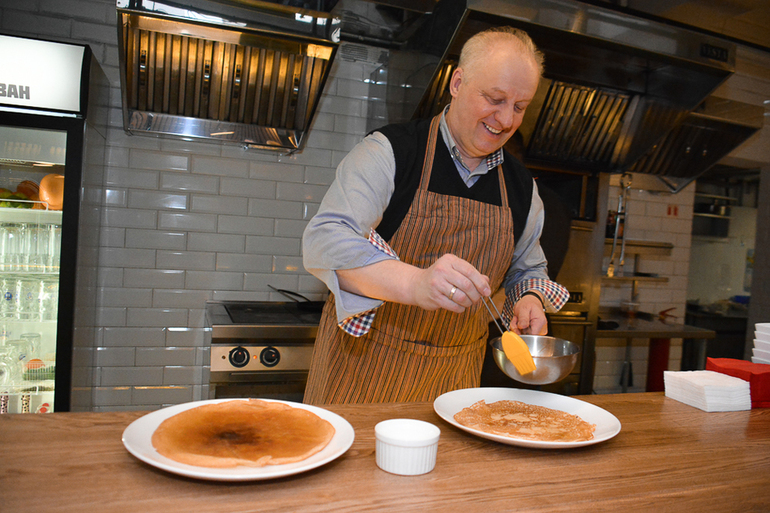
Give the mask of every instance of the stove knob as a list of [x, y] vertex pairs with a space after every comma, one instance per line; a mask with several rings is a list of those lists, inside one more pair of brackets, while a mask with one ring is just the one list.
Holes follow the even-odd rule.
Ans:
[[260, 361], [264, 366], [269, 367], [273, 367], [279, 363], [281, 355], [278, 349], [274, 347], [266, 347], [261, 351], [260, 356]]
[[231, 364], [235, 367], [240, 368], [245, 366], [248, 364], [250, 356], [247, 349], [239, 346], [231, 350], [229, 354], [229, 360]]

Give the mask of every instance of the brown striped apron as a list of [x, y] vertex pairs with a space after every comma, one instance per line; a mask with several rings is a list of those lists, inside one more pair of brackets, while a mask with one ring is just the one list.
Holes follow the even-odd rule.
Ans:
[[[334, 297], [330, 296], [324, 307], [303, 402], [313, 404], [432, 401], [441, 394], [452, 390], [479, 386], [490, 316], [479, 302], [460, 314], [441, 309], [430, 312], [415, 306], [386, 302], [379, 308], [369, 333], [361, 337], [353, 337], [337, 327]], [[432, 120], [420, 184], [407, 214], [389, 243], [402, 261], [424, 269], [436, 262], [443, 254], [452, 253], [467, 261], [489, 277], [492, 291], [499, 287], [511, 262], [514, 249], [513, 222], [501, 165], [497, 169], [503, 206], [498, 206], [469, 199], [438, 194], [428, 191], [440, 121], [438, 116]]]

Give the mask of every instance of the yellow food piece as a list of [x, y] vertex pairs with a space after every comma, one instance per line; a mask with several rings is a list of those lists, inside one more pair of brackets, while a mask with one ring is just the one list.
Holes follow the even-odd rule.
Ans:
[[502, 337], [502, 346], [507, 358], [511, 361], [519, 373], [524, 375], [532, 372], [537, 369], [528, 347], [522, 338], [517, 334], [511, 331], [506, 331]]

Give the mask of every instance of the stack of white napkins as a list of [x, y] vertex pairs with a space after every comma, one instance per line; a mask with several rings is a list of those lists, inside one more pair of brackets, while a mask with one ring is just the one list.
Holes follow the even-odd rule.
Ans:
[[752, 406], [751, 404], [750, 385], [748, 381], [717, 372], [704, 370], [697, 371], [664, 371], [665, 396], [698, 408], [707, 412], [716, 412], [750, 410]]

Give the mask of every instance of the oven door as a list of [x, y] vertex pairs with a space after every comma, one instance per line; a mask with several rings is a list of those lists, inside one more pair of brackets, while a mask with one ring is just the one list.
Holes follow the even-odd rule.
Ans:
[[287, 371], [283, 372], [247, 372], [236, 374], [234, 379], [217, 383], [212, 382], [210, 386], [210, 397], [215, 399], [226, 398], [255, 398], [283, 400], [301, 403], [303, 399], [308, 373], [300, 371]]

